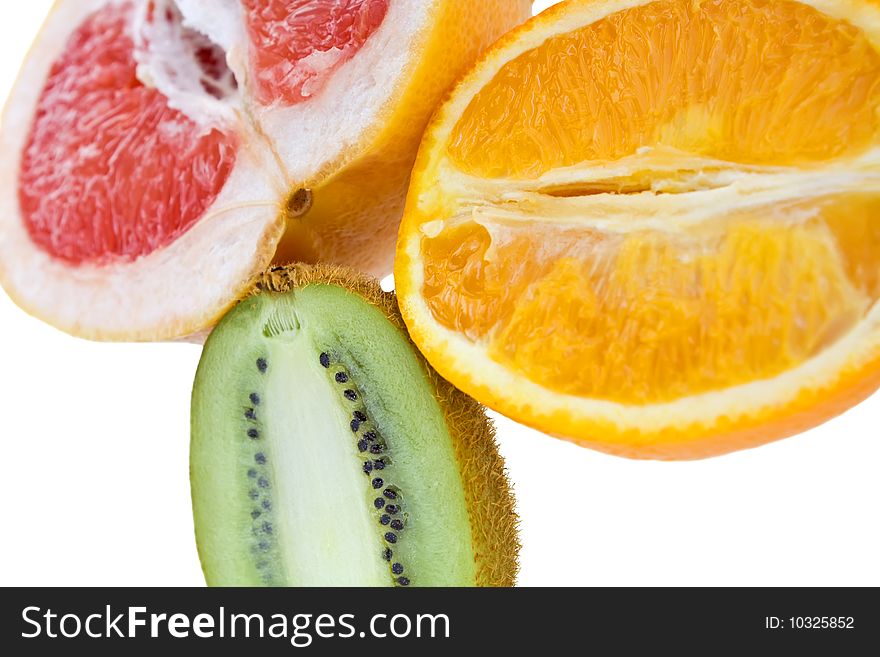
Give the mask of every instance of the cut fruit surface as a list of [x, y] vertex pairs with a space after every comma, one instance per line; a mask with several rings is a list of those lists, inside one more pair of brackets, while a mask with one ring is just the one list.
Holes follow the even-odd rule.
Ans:
[[806, 164], [862, 152], [877, 140], [880, 58], [869, 37], [857, 27], [796, 2], [686, 2], [663, 0], [616, 11], [590, 24], [549, 38], [542, 46], [523, 53], [504, 65], [468, 106], [451, 135], [450, 156], [459, 169], [482, 176], [535, 177], [549, 170], [588, 161], [618, 159], [657, 145], [728, 162], [774, 165]]
[[443, 89], [496, 37], [529, 15], [527, 0], [497, 0], [465, 6], [453, 0], [431, 0], [415, 3], [398, 0], [231, 0], [215, 7], [187, 0], [64, 0], [55, 4], [26, 61], [4, 111], [0, 176], [0, 279], [11, 296], [27, 310], [71, 333], [97, 339], [164, 339], [184, 337], [210, 327], [269, 263], [292, 260], [341, 262], [378, 275], [388, 273], [408, 176], [421, 132]]
[[400, 236], [395, 277], [404, 315], [416, 342], [441, 374], [488, 405], [547, 432], [621, 455], [654, 458], [696, 458], [751, 446], [808, 428], [856, 403], [880, 384], [880, 170], [877, 166], [880, 93], [879, 10], [867, 2], [771, 2], [739, 0], [588, 3], [572, 0], [542, 14], [501, 40], [458, 86], [429, 129], [415, 171]]
[[33, 125], [22, 155], [18, 192], [22, 218], [33, 241], [51, 256], [77, 264], [121, 258], [129, 261], [167, 245], [193, 225], [210, 207], [225, 184], [234, 165], [237, 148], [235, 135], [215, 129], [206, 131], [175, 108], [155, 89], [147, 87], [137, 79], [133, 40], [128, 27], [132, 20], [133, 6], [120, 4], [92, 14], [70, 35], [69, 46], [54, 63], [36, 109]]
[[195, 382], [193, 396], [191, 466], [194, 515], [200, 556], [209, 585], [378, 586], [510, 586], [515, 576], [517, 543], [512, 500], [490, 427], [481, 408], [432, 372], [407, 338], [392, 295], [380, 291], [378, 285], [336, 269], [299, 267], [272, 271], [259, 282], [255, 291], [224, 318], [208, 339]]

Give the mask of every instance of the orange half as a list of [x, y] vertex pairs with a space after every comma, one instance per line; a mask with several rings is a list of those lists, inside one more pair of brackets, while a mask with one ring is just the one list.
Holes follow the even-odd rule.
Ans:
[[532, 19], [496, 44], [452, 93], [429, 127], [415, 168], [399, 238], [395, 278], [404, 317], [417, 344], [441, 375], [489, 406], [538, 429], [605, 451], [637, 458], [700, 458], [760, 444], [815, 426], [868, 396], [880, 382], [880, 3], [873, 1], [658, 0], [653, 2], [569, 0]]

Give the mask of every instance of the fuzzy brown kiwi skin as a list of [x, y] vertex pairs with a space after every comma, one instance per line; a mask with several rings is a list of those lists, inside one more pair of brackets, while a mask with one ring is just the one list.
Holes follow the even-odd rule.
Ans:
[[406, 335], [430, 382], [436, 398], [440, 403], [452, 439], [458, 466], [460, 470], [469, 517], [474, 555], [477, 586], [496, 587], [514, 586], [519, 568], [518, 556], [520, 548], [518, 533], [519, 520], [515, 510], [515, 502], [496, 440], [494, 428], [481, 405], [438, 375], [429, 364], [409, 337], [394, 294], [383, 291], [376, 280], [342, 267], [324, 264], [274, 266], [256, 279], [249, 294], [254, 295], [266, 292], [280, 293], [314, 284], [336, 285], [358, 295], [381, 311], [389, 321]]

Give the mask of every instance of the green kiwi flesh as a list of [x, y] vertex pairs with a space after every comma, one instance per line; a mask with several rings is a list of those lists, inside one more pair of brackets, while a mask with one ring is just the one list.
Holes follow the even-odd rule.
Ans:
[[[263, 288], [237, 305], [218, 325], [207, 340], [195, 380], [192, 402], [191, 482], [197, 544], [207, 584], [225, 586], [471, 586], [478, 583], [481, 557], [474, 543], [475, 522], [471, 487], [491, 488], [492, 482], [464, 482], [460, 463], [463, 451], [424, 363], [405, 334], [374, 302], [340, 284], [318, 281], [279, 292]], [[515, 569], [515, 521], [505, 479], [499, 498], [508, 508], [510, 565], [502, 567], [511, 583]]]

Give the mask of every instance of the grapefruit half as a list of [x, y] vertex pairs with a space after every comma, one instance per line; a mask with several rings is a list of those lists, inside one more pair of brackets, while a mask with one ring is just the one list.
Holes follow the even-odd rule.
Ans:
[[444, 0], [228, 0], [206, 3], [195, 0], [63, 0], [56, 3], [29, 54], [5, 108], [0, 143], [0, 282], [24, 309], [70, 333], [94, 339], [152, 340], [185, 337], [209, 327], [250, 285], [255, 275], [274, 262], [327, 260], [380, 275], [388, 272], [405, 190], [420, 134], [443, 90], [493, 39], [529, 15], [530, 1], [497, 0], [475, 3]]

